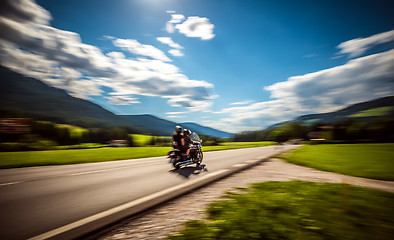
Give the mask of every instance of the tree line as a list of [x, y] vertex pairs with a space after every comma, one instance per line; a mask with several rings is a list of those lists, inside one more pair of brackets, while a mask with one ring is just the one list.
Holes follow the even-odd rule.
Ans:
[[305, 125], [298, 123], [288, 123], [281, 126], [259, 131], [249, 131], [236, 134], [234, 138], [235, 141], [268, 141], [285, 142], [294, 139], [310, 140], [314, 137], [312, 133], [318, 133], [322, 139], [325, 139], [325, 142], [334, 141], [341, 142], [394, 142], [394, 119], [382, 119], [384, 118], [365, 122], [358, 121], [351, 119], [345, 121], [334, 123], [320, 123], [312, 125]]
[[30, 128], [30, 132], [25, 134], [0, 133], [0, 150], [6, 151], [7, 150], [40, 150], [49, 148], [53, 146], [58, 146], [77, 145], [87, 143], [108, 144], [108, 142], [115, 139], [128, 141], [128, 145], [132, 145], [132, 138], [128, 135], [135, 131], [126, 127], [100, 128], [89, 128], [87, 129], [75, 127], [68, 125], [55, 124], [55, 123], [47, 121], [32, 121]]

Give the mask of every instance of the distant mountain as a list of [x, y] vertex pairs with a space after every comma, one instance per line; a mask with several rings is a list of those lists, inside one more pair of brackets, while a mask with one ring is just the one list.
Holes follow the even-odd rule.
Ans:
[[394, 118], [394, 96], [389, 96], [365, 102], [358, 103], [347, 107], [338, 111], [328, 113], [316, 114], [304, 115], [297, 118], [293, 120], [280, 123], [270, 126], [268, 129], [279, 127], [287, 124], [288, 123], [298, 123], [306, 125], [310, 125], [318, 123], [333, 123], [340, 122], [351, 119], [359, 121], [369, 121], [378, 118]]
[[120, 126], [134, 128], [133, 123], [91, 102], [70, 96], [63, 90], [49, 86], [41, 81], [21, 75], [1, 66], [0, 69], [0, 117], [25, 117], [62, 123], [68, 123], [85, 127], [107, 127]]
[[312, 124], [317, 122], [332, 123], [343, 121], [349, 119], [356, 119], [362, 121], [367, 121], [378, 117], [381, 118], [394, 118], [394, 96], [389, 96], [365, 102], [358, 103], [350, 106], [338, 111], [328, 113], [318, 114], [305, 115], [297, 118], [293, 121], [306, 124]]
[[194, 123], [188, 122], [184, 123], [180, 123], [179, 125], [192, 131], [196, 132], [200, 135], [205, 135], [212, 136], [225, 139], [232, 138], [235, 136], [233, 134], [218, 130], [208, 127], [199, 125]]
[[136, 127], [140, 129], [143, 133], [150, 134], [154, 134], [167, 136], [173, 133], [176, 125], [179, 125], [190, 130], [199, 134], [200, 135], [204, 135], [216, 137], [221, 138], [232, 138], [233, 134], [225, 132], [208, 127], [204, 126], [194, 123], [177, 123], [159, 118], [151, 115], [121, 115], [125, 118], [130, 120], [134, 122]]
[[[127, 127], [138, 133], [144, 133], [154, 135], [168, 136], [172, 134], [177, 123], [159, 118], [151, 115], [117, 115], [91, 102], [71, 96], [63, 90], [49, 86], [41, 81], [36, 79], [27, 77], [12, 71], [7, 68], [0, 66], [0, 118], [9, 117], [23, 117], [51, 121], [58, 123], [66, 123], [84, 127]], [[195, 124], [189, 128], [200, 134], [223, 138], [231, 136], [231, 134]], [[189, 122], [187, 126], [191, 126]]]
[[153, 135], [168, 136], [172, 135], [174, 131], [177, 124], [177, 123], [166, 120], [147, 114], [143, 115], [120, 115], [124, 118], [128, 120], [133, 122], [135, 127], [137, 127], [142, 133], [147, 134]]

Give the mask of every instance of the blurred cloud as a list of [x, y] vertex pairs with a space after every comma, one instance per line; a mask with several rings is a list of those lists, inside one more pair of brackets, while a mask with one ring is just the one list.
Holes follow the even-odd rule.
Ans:
[[276, 83], [263, 89], [271, 92], [272, 101], [258, 102], [243, 106], [239, 106], [222, 109], [218, 114], [228, 114], [230, 117], [223, 118], [218, 121], [213, 121], [210, 125], [222, 129], [233, 129], [233, 132], [244, 130], [253, 130], [260, 129], [279, 122], [290, 120], [298, 116], [305, 114], [328, 112], [338, 110], [345, 106], [386, 96], [394, 95], [394, 49], [384, 52], [350, 60], [346, 64], [312, 73], [303, 75], [290, 77], [287, 81]]
[[184, 18], [185, 20], [185, 16], [181, 14], [172, 14], [171, 17], [172, 17], [170, 21], [168, 22], [171, 23], [180, 23]]
[[247, 101], [243, 101], [239, 102], [230, 103], [230, 105], [245, 105], [250, 104], [254, 101], [248, 100]]
[[[8, 0], [1, 2], [0, 19], [0, 64], [25, 75], [37, 78], [55, 87], [61, 88], [69, 92], [73, 96], [86, 99], [90, 96], [100, 95], [106, 98], [113, 104], [130, 104], [139, 103], [136, 95], [155, 96], [167, 99], [170, 105], [188, 108], [193, 111], [202, 110], [212, 104], [210, 100], [214, 98], [213, 90], [214, 86], [208, 82], [190, 79], [180, 71], [162, 51], [151, 45], [145, 45], [134, 39], [122, 39], [109, 36], [104, 36], [122, 50], [129, 52], [137, 56], [128, 59], [123, 52], [112, 52], [105, 54], [97, 47], [83, 43], [79, 35], [74, 32], [62, 30], [49, 26], [50, 13], [31, 0]], [[107, 91], [102, 91], [105, 86]]]
[[394, 41], [394, 30], [389, 31], [381, 33], [364, 38], [358, 38], [347, 41], [342, 43], [337, 46], [340, 50], [339, 54], [349, 54], [350, 59], [351, 58], [356, 57], [361, 55], [376, 45]]
[[19, 22], [32, 22], [40, 24], [48, 24], [51, 19], [51, 16], [49, 12], [34, 2], [30, 0], [18, 0], [8, 1], [4, 0], [0, 2], [0, 16], [4, 16], [6, 18], [13, 19]]
[[215, 25], [211, 24], [208, 18], [195, 16], [192, 16], [187, 18], [188, 19], [181, 24], [179, 24], [175, 25], [175, 28], [179, 30], [179, 32], [187, 36], [188, 37], [198, 37], [202, 39], [203, 40], [207, 40], [211, 39], [215, 37], [215, 34], [213, 34], [214, 26]]
[[178, 49], [172, 49], [168, 51], [171, 55], [176, 56], [180, 57], [178, 56], [184, 56], [184, 54]]
[[175, 24], [180, 23], [184, 18], [185, 20], [185, 16], [181, 14], [175, 14], [175, 11], [165, 11], [168, 13], [172, 13], [171, 16], [171, 20], [169, 20], [166, 24], [166, 31], [169, 33], [174, 33], [175, 31], [174, 23]]
[[162, 51], [151, 45], [147, 45], [139, 43], [137, 40], [131, 39], [115, 39], [113, 42], [115, 46], [116, 46], [129, 51], [129, 52], [137, 55], [146, 56], [166, 62], [171, 61]]
[[183, 49], [183, 47], [177, 43], [176, 43], [169, 37], [157, 37], [157, 40], [162, 43], [167, 45], [173, 48], [179, 49]]
[[128, 105], [138, 103], [140, 103], [137, 98], [134, 98], [126, 96], [107, 96], [106, 99], [110, 100], [110, 103], [116, 105]]
[[166, 30], [167, 32], [172, 34], [173, 33], [175, 32], [175, 28], [174, 25], [168, 22], [166, 24]]
[[[181, 14], [171, 14], [171, 18], [166, 24], [166, 31], [171, 34], [175, 32], [175, 29], [178, 29], [178, 31], [188, 37], [198, 37], [204, 40], [208, 40], [214, 38], [215, 34], [213, 32], [214, 28], [214, 24], [211, 24], [208, 18], [204, 17], [194, 16], [189, 17], [183, 22], [182, 22], [185, 18], [185, 16]], [[167, 13], [176, 13], [171, 11], [167, 11]]]

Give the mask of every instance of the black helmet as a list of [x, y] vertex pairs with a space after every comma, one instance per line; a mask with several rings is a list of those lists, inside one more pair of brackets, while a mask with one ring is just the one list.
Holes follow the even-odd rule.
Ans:
[[182, 127], [178, 125], [175, 127], [177, 133], [181, 133], [182, 131]]

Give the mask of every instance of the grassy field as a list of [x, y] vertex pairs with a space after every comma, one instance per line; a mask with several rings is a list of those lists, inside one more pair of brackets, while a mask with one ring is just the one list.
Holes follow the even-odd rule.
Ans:
[[394, 181], [394, 144], [390, 143], [386, 144], [338, 144], [316, 145], [307, 145], [295, 150], [290, 153], [280, 155], [280, 157], [291, 163], [302, 165], [322, 170], [335, 172], [353, 176]]
[[[56, 165], [73, 164], [79, 163], [98, 162], [128, 159], [162, 156], [166, 155], [171, 149], [170, 147], [127, 147], [125, 148], [108, 148], [86, 149], [64, 150], [37, 151], [17, 152], [0, 152], [0, 168], [26, 167], [31, 166]], [[247, 143], [226, 143], [221, 146], [211, 146], [203, 147], [203, 151], [212, 151], [242, 148], [246, 148], [272, 145], [272, 142], [249, 142]]]
[[348, 116], [350, 117], [379, 117], [389, 115], [393, 110], [394, 112], [394, 107], [390, 106], [389, 107], [385, 107], [375, 108], [358, 112], [358, 113], [351, 115]]
[[139, 158], [161, 156], [165, 155], [169, 152], [169, 147], [134, 147], [132, 148], [108, 148], [86, 149], [64, 150], [37, 151], [19, 152], [8, 152], [0, 153], [0, 168], [25, 167], [32, 166], [55, 165], [74, 164], [79, 163], [98, 162], [118, 160]]
[[385, 240], [394, 237], [394, 213], [393, 202], [394, 194], [341, 184], [318, 183], [291, 181], [289, 182], [267, 182], [253, 184], [251, 188], [243, 189], [242, 193], [227, 193], [222, 200], [212, 203], [206, 211], [208, 216], [206, 220], [195, 220], [189, 221], [180, 233], [170, 236], [170, 240], [224, 239], [228, 240], [235, 239], [264, 239], [268, 240], [303, 239], [348, 239], [361, 240], [380, 239]]

